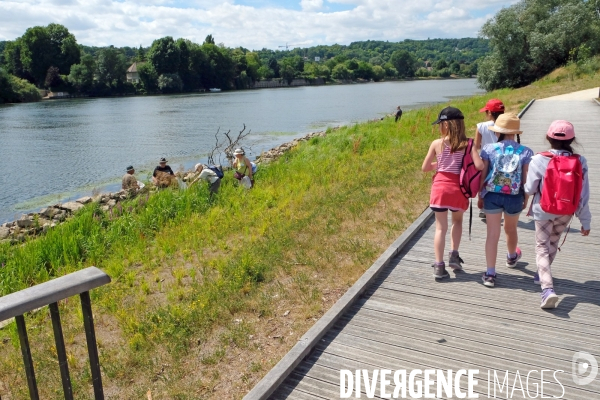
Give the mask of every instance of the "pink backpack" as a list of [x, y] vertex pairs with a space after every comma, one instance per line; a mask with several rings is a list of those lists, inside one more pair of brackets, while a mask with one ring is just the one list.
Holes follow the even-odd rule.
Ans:
[[474, 144], [473, 139], [468, 139], [468, 143], [463, 157], [460, 175], [460, 187], [461, 191], [466, 198], [473, 198], [477, 196], [480, 186], [481, 171], [477, 170], [474, 163], [471, 153]]
[[548, 213], [559, 215], [571, 215], [575, 213], [579, 205], [583, 183], [583, 178], [582, 165], [579, 156], [574, 155], [568, 156], [557, 156], [550, 152], [544, 152], [539, 154], [550, 159], [548, 166], [545, 173], [543, 187], [541, 192], [540, 203], [542, 210]]
[[[459, 184], [462, 194], [468, 199], [475, 198], [478, 194], [480, 186], [481, 171], [477, 170], [476, 168], [471, 154], [474, 143], [473, 139], [468, 139], [468, 143], [463, 157], [459, 179]], [[472, 203], [470, 204], [469, 227], [469, 240], [471, 240], [472, 222], [473, 208], [472, 210]]]

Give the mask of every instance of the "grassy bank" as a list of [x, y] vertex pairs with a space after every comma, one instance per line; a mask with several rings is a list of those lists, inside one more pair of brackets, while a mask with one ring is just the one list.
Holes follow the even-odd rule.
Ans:
[[[113, 283], [92, 293], [105, 390], [108, 398], [143, 398], [150, 389], [154, 399], [241, 398], [427, 206], [430, 177], [419, 170], [430, 141], [439, 136], [431, 124], [442, 106], [406, 111], [399, 125], [388, 119], [345, 127], [302, 144], [271, 165], [261, 168], [254, 189], [247, 192], [233, 185], [228, 174], [216, 200], [209, 203], [207, 189], [203, 184], [186, 191], [164, 191], [153, 197], [134, 199], [109, 215], [92, 206], [46, 235], [21, 246], [0, 246], [0, 291], [2, 295], [90, 265], [96, 265], [113, 277]], [[529, 87], [517, 90], [505, 90], [451, 102], [465, 112], [467, 126], [472, 127], [482, 119], [478, 111], [488, 98], [501, 97], [510, 110], [519, 110], [532, 98], [541, 98], [598, 85], [595, 77], [565, 69]], [[26, 316], [42, 398], [60, 398], [60, 380], [48, 312], [44, 310]], [[74, 390], [83, 398], [92, 398], [80, 309], [75, 298], [61, 304]], [[27, 398], [25, 378], [14, 323], [0, 332], [0, 397], [10, 393], [13, 399]]]

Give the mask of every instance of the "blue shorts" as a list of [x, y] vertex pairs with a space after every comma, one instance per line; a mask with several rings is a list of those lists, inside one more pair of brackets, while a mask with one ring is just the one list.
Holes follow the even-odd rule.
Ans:
[[484, 213], [489, 214], [498, 214], [504, 212], [508, 216], [515, 216], [520, 214], [523, 210], [524, 194], [522, 193], [515, 195], [511, 195], [500, 193], [488, 192], [484, 198]]

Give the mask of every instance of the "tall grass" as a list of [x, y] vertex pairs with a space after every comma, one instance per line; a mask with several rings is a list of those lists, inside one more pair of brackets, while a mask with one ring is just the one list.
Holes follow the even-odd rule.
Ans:
[[[1, 296], [93, 264], [110, 274], [114, 282], [92, 292], [106, 388], [121, 398], [141, 398], [149, 386], [156, 387], [157, 369], [169, 365], [169, 378], [159, 386], [164, 398], [238, 397], [248, 388], [278, 359], [265, 358], [262, 349], [248, 338], [261, 334], [282, 304], [296, 311], [293, 326], [284, 328], [302, 331], [323, 312], [325, 294], [334, 289], [345, 290], [427, 206], [430, 176], [419, 171], [429, 143], [439, 135], [431, 125], [442, 105], [405, 112], [399, 124], [390, 119], [348, 126], [302, 143], [272, 164], [261, 168], [256, 177], [256, 187], [247, 191], [233, 184], [228, 174], [219, 194], [210, 201], [206, 185], [197, 185], [185, 191], [164, 190], [155, 195], [130, 200], [108, 213], [91, 204], [68, 222], [20, 246], [0, 245], [0, 292]], [[47, 314], [39, 313], [29, 316], [36, 330], [31, 334], [39, 380], [45, 398], [61, 392]], [[555, 84], [513, 91], [505, 90], [451, 102], [465, 113], [467, 126], [474, 127], [481, 119], [478, 109], [491, 97], [499, 97], [515, 112], [533, 98], [563, 90]], [[62, 304], [66, 335], [72, 356], [74, 385], [90, 395], [89, 382], [81, 340], [81, 317], [75, 301]], [[13, 398], [27, 398], [14, 324], [7, 329], [11, 340], [0, 346], [0, 381], [9, 386]], [[221, 376], [219, 372], [229, 367], [238, 351], [250, 355], [249, 367], [240, 366], [244, 375]], [[278, 355], [294, 344], [281, 338], [277, 345]]]

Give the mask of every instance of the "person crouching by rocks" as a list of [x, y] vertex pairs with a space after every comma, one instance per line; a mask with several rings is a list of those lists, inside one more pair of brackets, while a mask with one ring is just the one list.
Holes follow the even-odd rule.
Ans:
[[233, 163], [233, 167], [235, 171], [234, 177], [243, 184], [243, 178], [247, 176], [251, 183], [250, 187], [254, 187], [254, 180], [253, 175], [252, 164], [249, 159], [245, 156], [245, 152], [242, 148], [237, 148], [233, 153], [235, 157]]
[[195, 165], [194, 171], [200, 173], [200, 175], [190, 183], [189, 187], [198, 181], [202, 180], [206, 181], [209, 185], [209, 191], [211, 196], [218, 193], [221, 184], [221, 180], [217, 174], [212, 170], [206, 166], [200, 163]]
[[122, 177], [122, 190], [126, 191], [129, 194], [134, 194], [140, 189], [141, 189], [136, 178], [134, 174], [135, 170], [132, 166], [128, 166], [126, 170], [126, 174]]
[[159, 166], [155, 167], [152, 178], [152, 182], [158, 187], [168, 187], [172, 185], [177, 182], [173, 171], [169, 165], [167, 165], [167, 161], [164, 157], [159, 160]]

